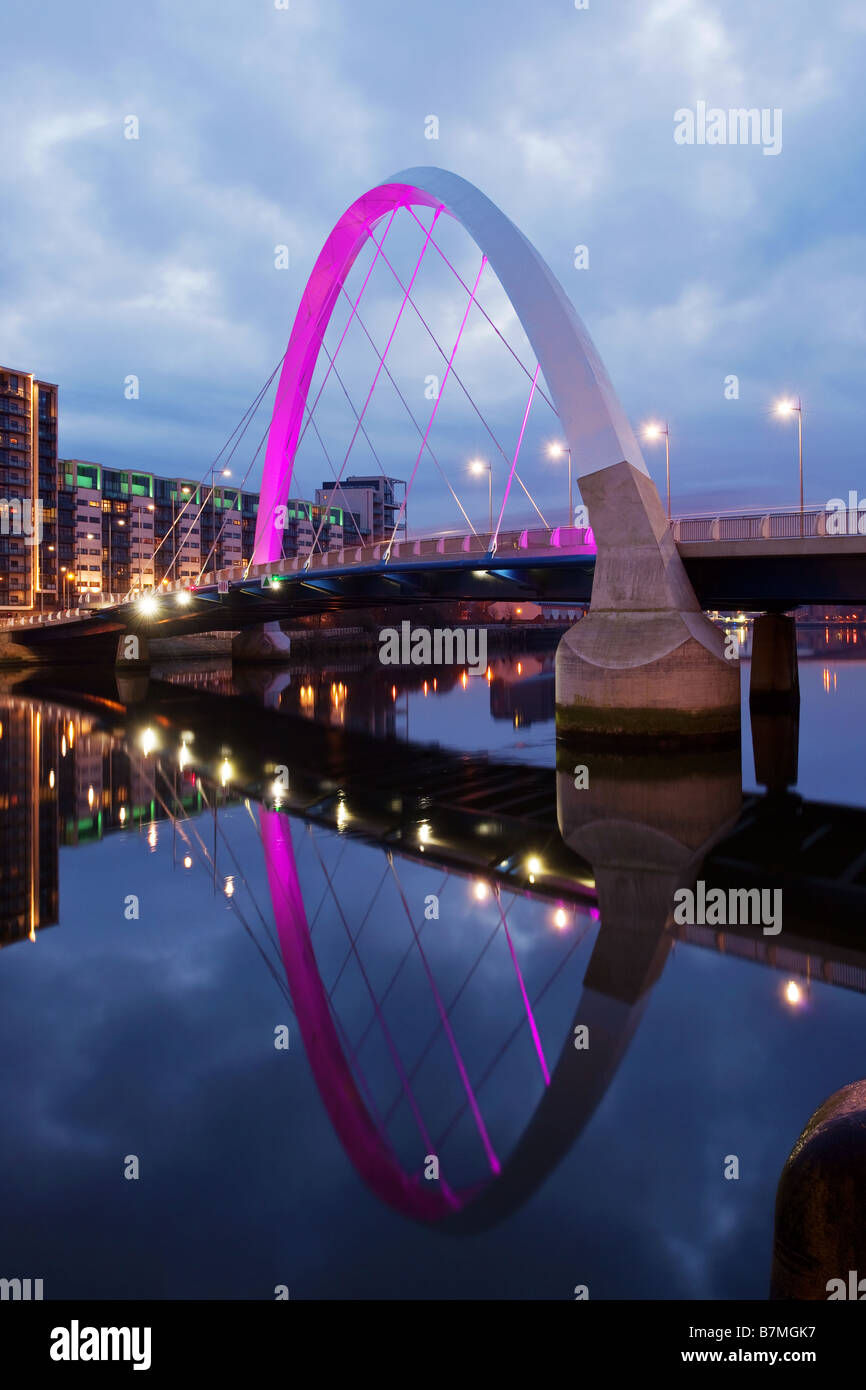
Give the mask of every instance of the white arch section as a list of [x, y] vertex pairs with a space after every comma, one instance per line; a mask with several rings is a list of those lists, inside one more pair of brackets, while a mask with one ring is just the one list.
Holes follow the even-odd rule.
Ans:
[[539, 363], [570, 446], [578, 478], [626, 460], [648, 475], [640, 447], [601, 359], [571, 300], [539, 252], [522, 232], [486, 195], [465, 179], [436, 167], [408, 169], [393, 177], [392, 183], [424, 188], [465, 228], [488, 260], [514, 308]]
[[569, 447], [578, 480], [626, 461], [649, 478], [637, 440], [597, 351], [567, 294], [534, 246], [489, 198], [464, 178], [437, 167], [406, 169], [361, 196], [346, 210], [329, 235], [307, 282], [292, 329], [279, 384], [269, 432], [253, 560], [264, 563], [279, 558], [282, 538], [274, 525], [275, 510], [288, 499], [295, 454], [309, 389], [324, 336], [340, 291], [361, 249], [378, 224], [401, 207], [423, 206], [440, 209], [455, 218], [467, 231], [492, 266], [520, 321], [542, 371]]

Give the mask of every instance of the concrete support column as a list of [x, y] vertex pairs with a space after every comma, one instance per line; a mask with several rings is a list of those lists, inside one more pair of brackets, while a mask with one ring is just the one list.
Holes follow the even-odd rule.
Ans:
[[724, 634], [704, 616], [687, 576], [652, 479], [625, 460], [580, 478], [581, 492], [588, 507], [597, 553], [590, 613], [563, 636], [556, 654], [557, 720], [563, 732], [575, 732], [587, 738], [643, 741], [648, 738], [725, 740], [738, 737], [740, 721], [739, 662], [734, 654], [727, 658]]
[[764, 709], [771, 713], [799, 707], [799, 687], [795, 617], [787, 614], [767, 613], [755, 619], [753, 627], [750, 692], [750, 705], [752, 709]]
[[232, 659], [234, 663], [245, 663], [254, 664], [266, 662], [280, 662], [288, 659], [291, 649], [291, 640], [282, 632], [279, 622], [269, 622], [240, 632], [232, 641]]

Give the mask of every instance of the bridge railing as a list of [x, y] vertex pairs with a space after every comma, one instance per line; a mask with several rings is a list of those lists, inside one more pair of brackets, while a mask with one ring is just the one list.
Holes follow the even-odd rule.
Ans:
[[675, 540], [679, 543], [742, 540], [756, 540], [825, 538], [834, 534], [828, 527], [828, 522], [835, 514], [824, 509], [811, 509], [801, 514], [798, 510], [766, 513], [751, 513], [714, 515], [675, 518], [671, 523], [671, 529]]
[[[250, 566], [227, 568], [204, 575], [195, 587], [185, 579], [158, 586], [154, 596], [169, 595], [192, 588], [206, 589], [218, 586], [221, 592], [245, 581], [252, 584], [281, 575], [390, 563], [473, 555], [489, 555], [493, 537], [488, 532], [468, 535], [450, 534], [394, 542], [389, 549], [387, 541], [365, 546], [347, 546], [308, 556], [302, 555]], [[836, 539], [838, 535], [857, 535], [862, 521], [859, 514], [843, 518], [845, 525], [839, 530], [839, 513], [823, 508], [812, 508], [801, 513], [796, 509], [687, 516], [673, 519], [669, 524], [676, 543], [726, 542], [741, 540]], [[585, 555], [594, 553], [594, 539], [590, 527], [536, 528], [499, 532], [495, 551], [499, 557], [510, 552], [572, 551]], [[0, 630], [8, 631], [34, 625], [72, 621], [100, 612], [101, 604], [40, 613], [27, 610], [0, 618]], [[142, 595], [130, 590], [123, 602], [132, 602]]]
[[[279, 574], [291, 575], [306, 570], [314, 571], [403, 561], [471, 554], [481, 557], [490, 553], [493, 535], [484, 532], [475, 534], [443, 536], [396, 541], [390, 546], [384, 541], [367, 546], [350, 546], [253, 565], [246, 568], [223, 569], [203, 577], [200, 587], [222, 582], [236, 583], [242, 579], [253, 582]], [[544, 528], [501, 531], [497, 539], [497, 555], [511, 551], [542, 550], [552, 547], [563, 549], [585, 547], [592, 542], [589, 528], [559, 528], [549, 530]], [[181, 582], [167, 587], [166, 593], [185, 586]]]

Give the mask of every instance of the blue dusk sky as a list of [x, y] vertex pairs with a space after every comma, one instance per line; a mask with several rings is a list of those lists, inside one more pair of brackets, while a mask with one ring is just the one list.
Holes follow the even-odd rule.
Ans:
[[[8, 14], [0, 107], [7, 163], [0, 270], [0, 361], [60, 384], [60, 453], [165, 474], [202, 477], [283, 354], [303, 286], [330, 228], [357, 195], [406, 167], [437, 164], [481, 187], [531, 239], [575, 303], [635, 427], [652, 418], [670, 420], [674, 507], [788, 505], [797, 497], [796, 424], [773, 416], [773, 400], [799, 391], [804, 403], [807, 501], [866, 491], [863, 376], [866, 323], [863, 150], [866, 12], [857, 0], [817, 6], [807, 0], [640, 0], [483, 4], [324, 0], [156, 0], [118, 8], [106, 0], [50, 1]], [[527, 381], [474, 309], [454, 364], [507, 457], [515, 448], [527, 395]], [[486, 520], [486, 483], [466, 472], [473, 454], [493, 458], [497, 501], [505, 465], [457, 382], [447, 382], [432, 441], [441, 464], [477, 525]], [[365, 418], [375, 451], [359, 436], [345, 471], [411, 474], [420, 440], [393, 387], [382, 375]], [[700, 104], [781, 111], [781, 148], [769, 155], [760, 145], [677, 144], [675, 111]], [[332, 376], [299, 454], [296, 492], [308, 496], [343, 460], [353, 428], [346, 399]], [[549, 520], [565, 520], [565, 468], [545, 456], [558, 427], [546, 404], [534, 402], [518, 468]], [[405, 313], [388, 360], [415, 419], [426, 425], [425, 380], [443, 364], [410, 310]], [[418, 302], [441, 344], [450, 352], [466, 297], [433, 251], [418, 278]], [[460, 525], [461, 518], [426, 457], [409, 508], [414, 528]], [[394, 279], [378, 265], [361, 305], [367, 330], [383, 348], [400, 302]], [[339, 357], [348, 394], [360, 409], [376, 364], [356, 323]], [[530, 368], [536, 363], [499, 285], [486, 269], [478, 298]], [[233, 478], [258, 487], [263, 454], [252, 460], [268, 421], [269, 396], [232, 459]], [[480, 255], [461, 228], [443, 223], [440, 244], [470, 284]], [[392, 234], [394, 268], [408, 275], [420, 249], [419, 230], [403, 213]], [[664, 449], [644, 450], [652, 475], [664, 485]], [[328, 343], [338, 342], [347, 314], [337, 308]], [[139, 400], [123, 396], [127, 376], [140, 378]], [[361, 256], [349, 286], [359, 288], [369, 260]], [[738, 377], [738, 399], [725, 399], [725, 378]], [[277, 246], [288, 247], [288, 269], [274, 266]], [[578, 245], [588, 247], [589, 267], [574, 267]], [[516, 493], [514, 520], [529, 506]], [[124, 138], [134, 115], [139, 139]]]

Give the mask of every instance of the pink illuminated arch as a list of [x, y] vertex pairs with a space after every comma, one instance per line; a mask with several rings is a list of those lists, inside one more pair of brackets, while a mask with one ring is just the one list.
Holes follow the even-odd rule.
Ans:
[[277, 560], [281, 553], [281, 533], [274, 524], [277, 507], [286, 504], [310, 386], [326, 330], [341, 290], [363, 246], [379, 224], [402, 208], [428, 207], [457, 219], [486, 257], [512, 303], [535, 354], [570, 447], [578, 478], [627, 460], [647, 474], [635, 436], [590, 337], [562, 287], [532, 244], [492, 201], [466, 180], [437, 167], [405, 170], [359, 197], [343, 214], [327, 238], [306, 285], [290, 336], [270, 424], [253, 557], [255, 563]]

